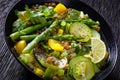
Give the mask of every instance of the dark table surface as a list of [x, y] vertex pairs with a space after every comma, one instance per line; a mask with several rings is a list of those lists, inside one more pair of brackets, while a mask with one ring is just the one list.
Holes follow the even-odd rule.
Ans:
[[[23, 66], [18, 63], [14, 57], [10, 52], [8, 49], [3, 37], [2, 36], [4, 35], [3, 30], [3, 28], [5, 24], [5, 19], [7, 15], [10, 8], [11, 7], [18, 1], [21, 1], [19, 0], [0, 0], [0, 80], [38, 80], [37, 77], [36, 77], [30, 73], [26, 70], [25, 70]], [[87, 4], [97, 11], [108, 23], [111, 27], [113, 33], [117, 44], [118, 50], [118, 58], [117, 63], [113, 71], [105, 80], [120, 80], [120, 66], [119, 68], [120, 64], [120, 0], [79, 0]]]

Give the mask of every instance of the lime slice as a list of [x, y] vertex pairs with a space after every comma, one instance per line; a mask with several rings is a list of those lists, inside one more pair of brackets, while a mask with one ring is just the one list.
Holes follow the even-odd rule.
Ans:
[[91, 38], [92, 54], [91, 57], [92, 62], [97, 63], [101, 62], [105, 57], [106, 55], [106, 48], [105, 43], [101, 40], [97, 38]]

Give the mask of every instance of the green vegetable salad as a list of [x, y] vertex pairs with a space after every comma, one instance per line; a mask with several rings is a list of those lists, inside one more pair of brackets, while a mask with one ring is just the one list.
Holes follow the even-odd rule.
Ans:
[[67, 8], [64, 4], [60, 3], [56, 4], [57, 3], [45, 3], [45, 5], [35, 5], [30, 8], [26, 5], [24, 11], [20, 11], [16, 10], [15, 12], [18, 18], [13, 24], [13, 32], [10, 36], [10, 37], [14, 43], [14, 48], [17, 53], [18, 53], [20, 61], [25, 64], [32, 69], [35, 74], [47, 80], [91, 80], [96, 73], [100, 72], [102, 67], [105, 66], [109, 54], [107, 51], [105, 43], [101, 40], [101, 36], [99, 32], [100, 31], [99, 22], [97, 21], [93, 21], [93, 20], [89, 18], [88, 14], [86, 14], [82, 11], [79, 11], [75, 9], [69, 8]]

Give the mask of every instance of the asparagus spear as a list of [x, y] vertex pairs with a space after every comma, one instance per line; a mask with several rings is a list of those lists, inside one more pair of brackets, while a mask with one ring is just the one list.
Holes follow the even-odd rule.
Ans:
[[58, 35], [56, 36], [52, 36], [48, 37], [49, 39], [52, 38], [50, 39], [62, 40], [80, 40], [81, 38], [82, 37], [77, 37], [73, 35]]
[[46, 38], [47, 35], [58, 25], [58, 21], [54, 21], [50, 26], [49, 28], [48, 28], [43, 32], [39, 35], [33, 40], [28, 44], [22, 52], [23, 53], [30, 53], [30, 51], [34, 48], [37, 43], [45, 38]]
[[84, 19], [86, 20], [82, 20], [81, 22], [87, 25], [92, 27], [92, 25], [99, 25], [101, 24], [97, 21], [93, 21], [92, 19]]
[[[83, 19], [85, 20], [81, 19], [79, 20], [65, 20], [64, 21], [69, 23], [70, 22], [81, 22], [85, 24], [90, 26], [93, 25], [100, 25], [99, 22], [95, 21], [94, 21], [91, 19]], [[60, 22], [64, 20], [60, 20], [59, 20]]]
[[[77, 37], [73, 35], [56, 35], [54, 36], [50, 36], [43, 39], [44, 40], [52, 39], [61, 40], [78, 40], [83, 39], [81, 37]], [[26, 40], [28, 42], [32, 40], [38, 36], [34, 34], [35, 35], [30, 35], [20, 36], [20, 39]]]
[[43, 28], [43, 27], [51, 24], [51, 22], [48, 22], [44, 25], [40, 24], [33, 26], [31, 26], [20, 31], [18, 31], [14, 33], [13, 32], [10, 36], [13, 41], [14, 41], [20, 37], [20, 36], [31, 33], [39, 29]]

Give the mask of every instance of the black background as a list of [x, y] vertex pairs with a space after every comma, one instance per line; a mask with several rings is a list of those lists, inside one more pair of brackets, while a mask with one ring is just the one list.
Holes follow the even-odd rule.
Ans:
[[[8, 49], [3, 37], [2, 36], [4, 35], [3, 30], [3, 28], [5, 24], [5, 19], [7, 15], [9, 10], [14, 4], [15, 3], [21, 0], [0, 0], [0, 80], [38, 80], [37, 77], [32, 74], [26, 70], [25, 70], [23, 66], [18, 63], [14, 57], [10, 52]], [[112, 31], [117, 44], [118, 50], [118, 58], [117, 63], [113, 71], [105, 80], [120, 80], [120, 67], [119, 69], [120, 63], [120, 0], [79, 0], [87, 4], [97, 11], [107, 22], [110, 26]]]

